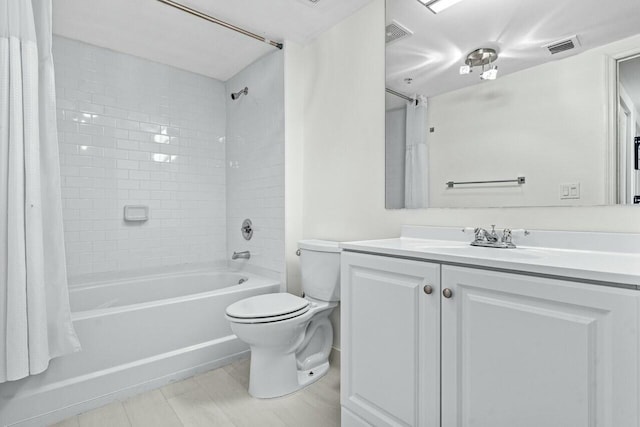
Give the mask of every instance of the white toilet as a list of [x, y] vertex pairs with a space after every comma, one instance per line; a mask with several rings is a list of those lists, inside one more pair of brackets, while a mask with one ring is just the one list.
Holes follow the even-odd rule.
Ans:
[[333, 329], [328, 317], [340, 299], [340, 249], [337, 242], [314, 240], [304, 240], [299, 242], [302, 283], [305, 296], [301, 298], [288, 293], [267, 294], [244, 299], [227, 307], [226, 316], [234, 333], [251, 347], [251, 359], [249, 393], [257, 398], [274, 398], [294, 392], [322, 377], [330, 369], [328, 360], [333, 340]]

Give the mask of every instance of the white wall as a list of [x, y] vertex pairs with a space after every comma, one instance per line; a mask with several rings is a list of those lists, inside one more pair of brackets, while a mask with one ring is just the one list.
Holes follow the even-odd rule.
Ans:
[[[282, 51], [276, 50], [257, 60], [226, 82], [227, 122], [226, 150], [227, 168], [227, 226], [228, 257], [235, 251], [251, 250], [251, 259], [234, 261], [236, 265], [247, 264], [283, 274], [285, 270], [284, 253], [284, 56]], [[251, 241], [246, 241], [241, 234], [240, 229], [244, 218], [250, 218], [253, 223], [254, 233]], [[230, 94], [238, 91], [248, 86], [248, 94], [232, 101]]]
[[[344, 241], [398, 236], [402, 224], [445, 226], [468, 226], [496, 224], [516, 228], [626, 232], [640, 232], [640, 212], [637, 207], [617, 206], [582, 207], [457, 209], [390, 210], [384, 208], [384, 185], [385, 159], [384, 122], [385, 116], [384, 97], [384, 0], [374, 0], [374, 2], [320, 36], [303, 50], [306, 81], [304, 92], [304, 124], [303, 237], [340, 240]], [[299, 289], [299, 280], [288, 283], [291, 290]], [[287, 181], [298, 178], [288, 176]]]
[[[224, 260], [226, 256], [225, 172], [225, 91], [223, 82], [160, 64], [61, 37], [55, 37], [54, 46], [65, 235], [68, 270], [70, 276], [110, 271], [118, 271], [195, 262]], [[151, 218], [147, 223], [128, 224], [123, 221], [123, 207], [128, 204], [149, 205]]]

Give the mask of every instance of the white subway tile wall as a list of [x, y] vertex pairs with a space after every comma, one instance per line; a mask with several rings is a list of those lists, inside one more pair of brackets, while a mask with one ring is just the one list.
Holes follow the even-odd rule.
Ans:
[[[69, 276], [111, 271], [120, 271], [197, 262], [222, 261], [227, 258], [226, 233], [226, 170], [225, 154], [226, 100], [225, 85], [220, 81], [146, 60], [60, 37], [54, 37], [54, 50], [67, 264]], [[143, 223], [124, 223], [123, 208], [129, 204], [150, 206], [150, 220]]]
[[[227, 217], [228, 230], [227, 239], [230, 251], [251, 250], [250, 264], [285, 274], [284, 243], [284, 60], [282, 51], [274, 51], [253, 63], [226, 82], [227, 102]], [[244, 218], [250, 218], [254, 226], [254, 235], [250, 242], [243, 239], [240, 229]], [[231, 99], [230, 94], [238, 91], [248, 86], [249, 92], [235, 101]], [[238, 265], [248, 261], [238, 260]]]

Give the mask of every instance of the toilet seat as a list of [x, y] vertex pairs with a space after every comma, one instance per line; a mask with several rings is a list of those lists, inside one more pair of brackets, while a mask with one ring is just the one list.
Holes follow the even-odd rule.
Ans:
[[311, 304], [308, 300], [293, 295], [288, 293], [276, 293], [256, 296], [242, 300], [230, 305], [226, 310], [227, 317], [230, 321], [238, 323], [267, 323], [285, 320], [300, 316], [309, 311]]

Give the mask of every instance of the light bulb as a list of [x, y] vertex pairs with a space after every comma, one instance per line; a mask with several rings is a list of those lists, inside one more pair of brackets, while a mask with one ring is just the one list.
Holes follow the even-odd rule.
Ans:
[[497, 77], [498, 67], [496, 66], [492, 66], [491, 68], [487, 70], [482, 73], [480, 78], [483, 80], [495, 80]]

